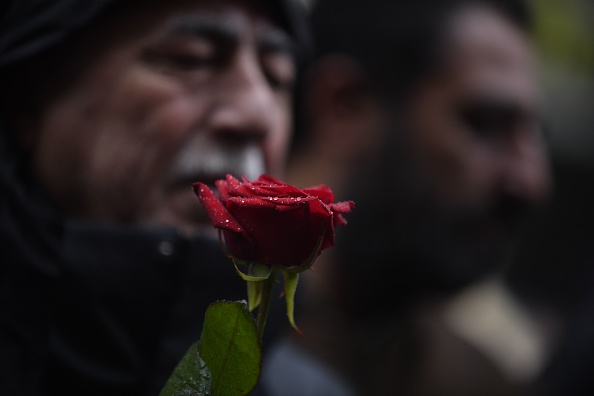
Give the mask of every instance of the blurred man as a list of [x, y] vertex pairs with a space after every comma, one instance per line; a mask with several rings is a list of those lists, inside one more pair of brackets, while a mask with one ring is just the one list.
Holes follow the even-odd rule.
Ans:
[[[516, 235], [521, 215], [548, 195], [549, 175], [539, 122], [539, 91], [535, 79], [534, 56], [526, 34], [530, 24], [527, 11], [520, 1], [416, 1], [412, 2], [320, 0], [313, 12], [313, 21], [320, 57], [309, 74], [309, 139], [296, 159], [291, 181], [301, 186], [326, 181], [341, 199], [354, 199], [358, 205], [333, 255], [323, 255], [310, 278], [300, 326], [306, 336], [297, 344], [285, 343], [270, 357], [263, 382], [272, 395], [491, 395], [513, 394], [520, 389], [505, 377], [505, 371], [451, 328], [448, 302], [453, 295], [499, 270]], [[280, 391], [288, 383], [293, 394]]]
[[264, 172], [278, 176], [283, 170], [292, 122], [292, 95], [299, 59], [306, 46], [303, 18], [290, 1], [175, 0], [167, 2], [107, 1], [84, 3], [73, 1], [16, 1], [0, 6], [0, 91], [1, 151], [0, 239], [3, 245], [0, 266], [0, 386], [2, 394], [21, 395], [39, 394], [132, 395], [156, 394], [189, 345], [199, 337], [205, 306], [217, 299], [243, 298], [245, 290], [209, 236], [210, 225], [190, 187], [197, 179], [209, 183], [229, 173], [253, 178]]

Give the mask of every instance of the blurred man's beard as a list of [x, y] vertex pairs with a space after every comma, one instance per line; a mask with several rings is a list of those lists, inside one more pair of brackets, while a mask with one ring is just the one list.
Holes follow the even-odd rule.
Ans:
[[395, 250], [392, 254], [393, 260], [399, 262], [391, 269], [397, 272], [402, 264], [411, 267], [400, 269], [410, 279], [415, 281], [419, 288], [439, 292], [454, 292], [486, 277], [504, 269], [520, 231], [522, 221], [531, 208], [526, 203], [503, 194], [492, 196], [492, 200], [467, 204], [446, 203], [437, 191], [432, 190], [428, 185], [410, 185], [419, 175], [415, 178], [395, 181], [389, 214], [392, 225], [385, 233]]
[[462, 219], [449, 218], [436, 214], [428, 217], [426, 212], [403, 238], [403, 254], [410, 259], [410, 264], [417, 267], [416, 273], [420, 286], [440, 292], [454, 292], [471, 284], [502, 269], [516, 233], [514, 228], [500, 227], [496, 219], [492, 219], [485, 215], [471, 216], [468, 224], [460, 224]]
[[[416, 296], [454, 293], [471, 284], [504, 268], [508, 257], [512, 252], [518, 229], [519, 214], [525, 211], [525, 205], [499, 196], [496, 202], [486, 203], [481, 207], [471, 208], [466, 206], [456, 209], [445, 205], [429, 187], [419, 184], [420, 176], [402, 163], [397, 167], [392, 167], [389, 176], [385, 170], [369, 174], [365, 180], [355, 179], [352, 184], [358, 186], [351, 197], [357, 202], [357, 210], [349, 217], [350, 229], [337, 244], [337, 251], [342, 261], [342, 273], [348, 282], [361, 289], [366, 301], [384, 307], [399, 301], [403, 303]], [[361, 263], [369, 263], [364, 269]]]
[[512, 254], [515, 243], [521, 235], [522, 227], [533, 211], [533, 207], [529, 203], [501, 192], [489, 202], [484, 202], [475, 207], [467, 206], [456, 209], [440, 206], [439, 202], [428, 202], [427, 210], [420, 215], [417, 239], [415, 246], [421, 262], [427, 265], [427, 269], [435, 274], [434, 283], [446, 289], [458, 289], [485, 277], [504, 270]]

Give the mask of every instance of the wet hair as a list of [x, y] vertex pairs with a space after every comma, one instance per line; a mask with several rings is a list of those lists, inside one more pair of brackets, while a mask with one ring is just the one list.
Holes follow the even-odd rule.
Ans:
[[521, 30], [530, 31], [532, 22], [528, 6], [521, 0], [367, 0], [318, 0], [312, 12], [312, 27], [316, 43], [316, 57], [334, 53], [346, 54], [358, 61], [366, 71], [373, 88], [392, 97], [405, 98], [410, 89], [425, 76], [439, 66], [443, 55], [448, 20], [452, 13], [466, 5], [484, 5], [497, 11]]

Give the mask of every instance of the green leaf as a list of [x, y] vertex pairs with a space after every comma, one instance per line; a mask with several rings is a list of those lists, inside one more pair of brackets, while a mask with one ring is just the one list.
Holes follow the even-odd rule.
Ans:
[[210, 395], [211, 377], [210, 372], [205, 363], [200, 356], [198, 350], [197, 343], [194, 343], [186, 353], [175, 369], [160, 393], [160, 396], [206, 396]]
[[288, 319], [292, 327], [302, 336], [302, 331], [296, 326], [294, 318], [294, 300], [299, 277], [299, 273], [288, 271], [283, 271], [285, 283], [284, 285], [286, 305]]
[[210, 305], [206, 312], [203, 332], [199, 346], [200, 355], [210, 370], [212, 378], [211, 391], [214, 396], [238, 396], [247, 395], [256, 385], [260, 375], [261, 361], [262, 357], [260, 344], [255, 323], [249, 311], [245, 302], [218, 302]]

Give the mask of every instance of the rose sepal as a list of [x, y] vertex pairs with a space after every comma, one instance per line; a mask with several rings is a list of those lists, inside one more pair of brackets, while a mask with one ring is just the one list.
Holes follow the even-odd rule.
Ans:
[[265, 284], [265, 281], [256, 281], [254, 282], [247, 282], [248, 307], [251, 313], [253, 311], [258, 307], [259, 307], [262, 301], [262, 297]]
[[295, 272], [287, 271], [283, 271], [284, 281], [284, 291], [286, 304], [287, 314], [288, 319], [290, 324], [301, 337], [303, 333], [297, 326], [294, 319], [294, 302], [296, 290], [299, 278], [299, 273]]
[[[244, 281], [249, 282], [256, 282], [265, 280], [269, 278], [272, 271], [272, 266], [267, 265], [253, 262], [245, 261], [232, 257], [231, 259], [238, 274]], [[247, 273], [243, 272], [240, 268], [240, 266], [246, 266], [248, 269]]]
[[[248, 307], [251, 312], [258, 307], [262, 300], [262, 295], [265, 281], [269, 279], [273, 271], [272, 267], [264, 264], [248, 262], [231, 257], [233, 263], [236, 271], [243, 280], [247, 282]], [[247, 266], [248, 270], [247, 274], [242, 271], [238, 266]]]
[[287, 316], [290, 324], [297, 333], [302, 336], [304, 334], [297, 326], [294, 319], [294, 303], [295, 295], [300, 273], [310, 269], [320, 253], [323, 240], [324, 229], [323, 226], [316, 246], [312, 253], [300, 266], [292, 267], [283, 267], [284, 288]]

